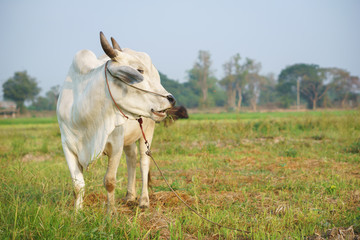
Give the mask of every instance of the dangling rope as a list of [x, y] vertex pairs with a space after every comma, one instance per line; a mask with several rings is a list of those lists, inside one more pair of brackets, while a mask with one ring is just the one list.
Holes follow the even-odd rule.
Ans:
[[152, 155], [150, 149], [150, 147], [146, 139], [142, 126], [142, 120], [140, 117], [138, 120], [142, 134], [144, 138], [146, 146], [147, 146], [147, 150], [145, 153], [151, 158], [161, 175], [168, 187], [183, 204], [190, 210], [198, 216], [204, 220], [210, 222], [210, 223], [219, 226], [217, 227], [226, 228], [232, 230], [241, 232], [246, 233], [250, 233], [250, 232], [243, 230], [238, 229], [222, 225], [218, 223], [212, 221], [203, 216], [189, 205], [181, 198], [171, 186], [168, 182], [160, 168], [155, 160]]
[[[210, 222], [210, 223], [222, 228], [227, 228], [227, 229], [241, 232], [249, 234], [250, 232], [226, 226], [224, 226], [218, 223], [212, 221], [208, 219], [203, 216], [184, 201], [176, 192], [171, 186], [168, 182], [160, 168], [155, 160], [152, 155], [150, 150], [150, 146], [147, 140], [142, 126], [143, 120], [140, 116], [137, 120], [139, 124], [143, 138], [144, 138], [146, 147], [147, 147], [146, 155], [147, 155], [151, 158], [161, 175], [168, 187], [183, 204], [190, 210], [198, 216], [204, 220]], [[105, 74], [106, 82], [108, 89], [110, 95], [115, 105], [122, 115], [127, 119], [129, 119], [129, 117], [123, 113], [121, 109], [115, 101], [112, 95], [109, 85], [107, 75], [107, 66], [108, 62], [106, 62], [105, 67]], [[166, 98], [166, 96], [153, 92], [138, 88], [120, 79], [122, 81], [129, 86], [130, 86], [138, 90], [157, 95], [161, 96]]]

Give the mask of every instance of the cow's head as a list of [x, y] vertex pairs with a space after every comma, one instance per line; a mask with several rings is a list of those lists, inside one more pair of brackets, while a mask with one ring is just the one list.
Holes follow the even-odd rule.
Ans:
[[[125, 114], [148, 117], [156, 121], [162, 121], [166, 116], [166, 110], [174, 106], [175, 104], [175, 98], [163, 88], [160, 82], [160, 77], [158, 72], [152, 63], [150, 58], [146, 53], [138, 52], [128, 49], [121, 49], [117, 42], [112, 37], [111, 39], [113, 47], [110, 46], [103, 33], [100, 31], [100, 39], [102, 47], [107, 56], [112, 60], [107, 64], [108, 72], [108, 77], [112, 94], [116, 102], [125, 112]], [[151, 93], [132, 88], [129, 84], [141, 89], [152, 92]]]
[[185, 119], [189, 118], [186, 108], [183, 106], [176, 106], [167, 111], [167, 113], [170, 117], [171, 118], [174, 120], [181, 119]]
[[177, 110], [175, 114], [176, 114], [178, 118], [183, 119], [187, 119], [189, 118], [188, 113], [185, 107], [184, 106], [181, 106], [177, 107]]

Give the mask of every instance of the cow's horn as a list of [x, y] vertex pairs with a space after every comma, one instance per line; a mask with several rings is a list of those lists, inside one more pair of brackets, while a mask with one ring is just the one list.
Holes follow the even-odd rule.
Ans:
[[112, 59], [114, 59], [116, 57], [116, 53], [115, 51], [110, 45], [107, 40], [105, 36], [101, 31], [100, 34], [100, 39], [101, 45], [103, 49], [107, 56], [108, 56]]
[[116, 40], [112, 37], [111, 36], [111, 40], [113, 48], [117, 50], [122, 51], [122, 50]]

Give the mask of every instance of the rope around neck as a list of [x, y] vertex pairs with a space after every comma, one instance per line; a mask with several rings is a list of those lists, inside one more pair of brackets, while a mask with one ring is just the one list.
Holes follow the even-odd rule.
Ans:
[[117, 108], [123, 116], [127, 119], [129, 119], [129, 117], [123, 113], [123, 112], [114, 99], [112, 94], [110, 88], [107, 76], [107, 65], [110, 60], [106, 62], [105, 67], [105, 76], [106, 82], [110, 96], [114, 103]]

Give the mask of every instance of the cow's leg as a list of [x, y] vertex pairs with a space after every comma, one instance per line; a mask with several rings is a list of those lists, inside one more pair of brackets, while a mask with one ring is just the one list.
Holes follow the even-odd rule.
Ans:
[[136, 168], [137, 154], [137, 150], [136, 143], [134, 143], [128, 146], [124, 146], [124, 151], [126, 155], [127, 166], [128, 174], [128, 178], [127, 193], [125, 198], [123, 199], [127, 202], [135, 201], [136, 199], [136, 191], [135, 187], [136, 181]]
[[[140, 151], [140, 164], [142, 179], [142, 190], [140, 199], [139, 204], [140, 208], [148, 208], [150, 204], [149, 202], [148, 187], [148, 180], [150, 165], [150, 158], [147, 154], [146, 156], [147, 147], [145, 143], [145, 140], [141, 136], [139, 145]], [[151, 122], [145, 131], [145, 135], [149, 144], [150, 146], [152, 141], [155, 126], [155, 122], [151, 121]]]
[[63, 144], [63, 148], [65, 157], [68, 165], [72, 180], [74, 187], [75, 201], [74, 206], [75, 204], [75, 209], [76, 211], [82, 208], [83, 204], [83, 199], [85, 191], [85, 183], [83, 175], [83, 168], [79, 163], [77, 157], [73, 152], [69, 150], [67, 146]]
[[104, 185], [107, 191], [107, 213], [116, 213], [115, 202], [115, 196], [116, 178], [117, 170], [120, 162], [123, 146], [123, 132], [120, 128], [116, 128], [113, 133], [109, 136], [107, 145], [106, 143], [105, 153], [108, 157], [108, 167], [106, 173], [104, 177]]

